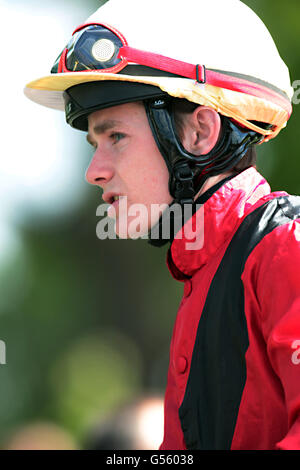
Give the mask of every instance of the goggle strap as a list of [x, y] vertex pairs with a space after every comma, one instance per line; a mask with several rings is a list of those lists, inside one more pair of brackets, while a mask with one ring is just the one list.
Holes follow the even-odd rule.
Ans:
[[217, 87], [231, 90], [236, 92], [245, 93], [260, 98], [268, 100], [284, 109], [290, 118], [292, 111], [292, 107], [290, 101], [279, 93], [272, 89], [255, 82], [231, 75], [206, 69], [204, 65], [196, 65], [169, 58], [165, 56], [149, 52], [144, 51], [127, 46], [123, 46], [119, 51], [118, 58], [127, 59], [127, 61], [141, 65], [146, 66], [172, 73], [177, 75], [196, 80], [200, 83], [205, 83]]
[[201, 83], [205, 83], [206, 74], [205, 71], [205, 66], [201, 65], [195, 65], [169, 58], [160, 54], [150, 53], [124, 45], [119, 51], [118, 58], [126, 58], [130, 62], [169, 72], [181, 76], [199, 81]]

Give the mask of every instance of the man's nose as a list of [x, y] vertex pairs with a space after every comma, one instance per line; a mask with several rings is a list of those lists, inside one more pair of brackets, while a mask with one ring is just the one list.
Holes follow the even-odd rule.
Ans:
[[86, 171], [85, 178], [88, 183], [102, 187], [109, 181], [112, 179], [114, 172], [113, 167], [111, 163], [108, 159], [102, 158], [100, 155], [100, 150], [97, 150], [94, 155], [91, 161], [89, 166]]

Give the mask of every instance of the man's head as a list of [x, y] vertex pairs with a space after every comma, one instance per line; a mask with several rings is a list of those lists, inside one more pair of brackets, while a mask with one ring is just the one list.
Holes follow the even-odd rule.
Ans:
[[[112, 190], [123, 191], [128, 179], [135, 182], [134, 199], [140, 200], [140, 195], [153, 188], [153, 201], [169, 201], [169, 197], [183, 205], [192, 203], [208, 178], [237, 170], [245, 155], [254, 145], [274, 138], [286, 124], [292, 112], [291, 103], [292, 91], [287, 67], [280, 57], [272, 38], [264, 24], [245, 4], [238, 0], [169, 0], [148, 2], [143, 0], [110, 0], [74, 32], [72, 38], [55, 63], [49, 76], [30, 83], [26, 89], [27, 97], [47, 106], [65, 110], [67, 122], [75, 128], [88, 131], [96, 144], [95, 120], [130, 108], [133, 113], [126, 124], [140, 130], [139, 138], [135, 132], [137, 152], [129, 151], [134, 164], [141, 164], [136, 155], [141, 153], [141, 134], [149, 147], [143, 149], [144, 164], [124, 174], [124, 187], [120, 179], [106, 183], [105, 178], [94, 173], [100, 160], [100, 145], [87, 173], [88, 179]], [[195, 107], [187, 113], [180, 112], [178, 102], [189, 102]], [[113, 149], [122, 148], [127, 138], [119, 137]], [[163, 182], [168, 176], [168, 191], [165, 184], [159, 189], [155, 185]], [[116, 177], [121, 178], [120, 169], [110, 167]], [[159, 171], [163, 172], [152, 180], [150, 176]], [[145, 185], [145, 167], [149, 178]], [[154, 171], [154, 162], [161, 162]], [[161, 21], [171, 16], [173, 21]], [[103, 133], [96, 137], [101, 140]], [[160, 153], [164, 161], [159, 160]]]

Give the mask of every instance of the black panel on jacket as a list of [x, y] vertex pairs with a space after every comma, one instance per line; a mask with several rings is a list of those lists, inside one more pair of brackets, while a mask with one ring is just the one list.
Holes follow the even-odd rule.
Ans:
[[287, 224], [300, 217], [300, 197], [292, 196], [286, 196], [272, 199], [252, 212], [245, 218], [235, 234], [227, 249], [211, 284], [199, 323], [193, 352], [190, 372], [183, 401], [179, 411], [179, 415], [187, 449], [218, 450], [230, 450], [236, 424], [240, 404], [246, 380], [246, 366], [245, 355], [249, 345], [246, 319], [244, 309], [244, 290], [241, 278], [247, 258], [258, 243], [269, 233], [279, 226]]

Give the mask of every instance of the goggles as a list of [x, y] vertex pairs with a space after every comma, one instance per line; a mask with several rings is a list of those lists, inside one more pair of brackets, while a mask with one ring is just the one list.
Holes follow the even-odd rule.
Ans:
[[[269, 84], [253, 77], [245, 76], [240, 74], [210, 69], [206, 69], [204, 65], [191, 64], [154, 53], [133, 48], [129, 46], [124, 36], [113, 27], [103, 23], [82, 24], [74, 31], [71, 39], [57, 59], [51, 70], [52, 74], [60, 73], [97, 72], [104, 74], [116, 74], [120, 72], [130, 75], [149, 75], [174, 76], [192, 79], [199, 83], [230, 90], [259, 98], [265, 99], [282, 108], [290, 118], [292, 111], [290, 100], [284, 92]], [[275, 131], [263, 129], [254, 125], [249, 125], [251, 129], [266, 136], [270, 135]], [[142, 66], [146, 67], [147, 71], [142, 71]]]
[[50, 73], [62, 73], [86, 71], [96, 71], [116, 73], [127, 65], [127, 59], [118, 58], [120, 49], [127, 44], [126, 39], [118, 32], [103, 25], [93, 24], [80, 26], [74, 31], [71, 39], [65, 48], [55, 62]]
[[121, 33], [111, 26], [104, 24], [93, 24], [80, 25], [74, 32], [71, 39], [65, 48], [56, 60], [51, 70], [51, 73], [90, 72], [98, 71], [102, 73], [118, 73], [131, 63], [145, 66], [167, 72], [173, 75], [194, 79], [201, 83], [205, 83], [205, 67], [201, 65], [193, 65], [159, 55], [143, 51], [129, 47], [125, 38]]

